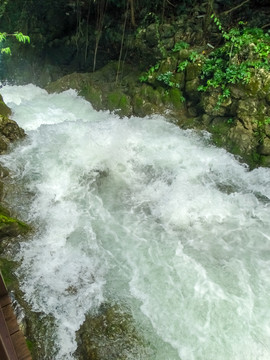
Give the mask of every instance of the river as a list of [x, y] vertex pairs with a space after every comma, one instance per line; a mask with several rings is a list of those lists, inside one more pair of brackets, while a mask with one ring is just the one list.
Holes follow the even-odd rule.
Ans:
[[[21, 243], [16, 259], [21, 261], [18, 276], [27, 301], [35, 311], [53, 316], [57, 325], [53, 337], [55, 360], [74, 359], [73, 353], [77, 347], [75, 334], [84, 320], [86, 312], [97, 310], [102, 303], [122, 303], [130, 308], [135, 322], [153, 351], [153, 355], [129, 355], [130, 360], [269, 360], [270, 353], [270, 169], [261, 168], [251, 171], [226, 151], [211, 145], [210, 134], [180, 129], [159, 115], [148, 118], [121, 118], [106, 111], [96, 112], [90, 104], [71, 90], [58, 94], [51, 94], [33, 85], [20, 86], [4, 86], [0, 92], [13, 113], [12, 117], [27, 132], [27, 138], [12, 148], [11, 152], [1, 157], [1, 163], [10, 169], [12, 182], [17, 183], [18, 189], [8, 200], [23, 220], [34, 225], [37, 231]], [[47, 359], [53, 360], [48, 352]]]

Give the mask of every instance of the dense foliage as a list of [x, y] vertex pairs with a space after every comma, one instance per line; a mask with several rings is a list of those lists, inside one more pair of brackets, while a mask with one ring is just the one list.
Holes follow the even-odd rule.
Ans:
[[227, 32], [223, 28], [219, 20], [214, 16], [215, 22], [222, 34], [224, 41], [223, 45], [210, 53], [209, 57], [204, 62], [201, 77], [204, 84], [200, 86], [198, 90], [205, 91], [211, 88], [220, 88], [222, 91], [217, 105], [220, 105], [230, 95], [229, 84], [245, 83], [249, 83], [253, 70], [262, 69], [270, 70], [270, 36], [261, 29], [255, 28], [245, 28], [243, 22], [240, 22], [238, 28], [233, 28]]
[[219, 89], [220, 93], [217, 104], [218, 108], [230, 95], [230, 84], [248, 84], [253, 73], [259, 69], [263, 69], [270, 70], [270, 37], [269, 32], [264, 32], [263, 29], [245, 27], [244, 22], [239, 22], [238, 26], [226, 31], [217, 17], [212, 15], [213, 20], [221, 33], [223, 43], [215, 48], [207, 54], [206, 51], [199, 52], [192, 50], [189, 51], [190, 45], [183, 41], [176, 43], [173, 49], [167, 53], [167, 61], [175, 55], [173, 53], [180, 53], [187, 49], [187, 55], [185, 59], [178, 62], [176, 69], [172, 69], [160, 74], [160, 62], [157, 63], [140, 77], [140, 82], [150, 82], [154, 78], [167, 87], [180, 87], [176, 80], [177, 72], [184, 72], [190, 64], [196, 64], [200, 70], [199, 74], [202, 84], [198, 87], [198, 91], [205, 91], [213, 89]]

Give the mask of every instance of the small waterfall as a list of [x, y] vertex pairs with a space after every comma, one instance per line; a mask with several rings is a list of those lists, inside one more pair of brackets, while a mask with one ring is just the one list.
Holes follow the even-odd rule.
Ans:
[[20, 190], [9, 199], [24, 220], [35, 225], [37, 232], [21, 244], [18, 259], [22, 260], [18, 273], [26, 299], [34, 310], [52, 316], [55, 320], [56, 328], [53, 340], [55, 344], [55, 360], [74, 359], [73, 354], [76, 348], [76, 332], [83, 322], [87, 312], [96, 310], [104, 303], [125, 303], [131, 310], [138, 327], [155, 352], [151, 359], [141, 356], [145, 360], [268, 360], [270, 356], [270, 220], [270, 170], [261, 168], [251, 171], [224, 150], [212, 146], [208, 134], [182, 130], [162, 117], [121, 119], [108, 112], [97, 112], [72, 90], [57, 94], [49, 94], [33, 85], [22, 86], [4, 86], [0, 91], [6, 103], [13, 109], [13, 119], [27, 131], [27, 139], [14, 147], [10, 153], [1, 157], [0, 161], [11, 169], [12, 178]]

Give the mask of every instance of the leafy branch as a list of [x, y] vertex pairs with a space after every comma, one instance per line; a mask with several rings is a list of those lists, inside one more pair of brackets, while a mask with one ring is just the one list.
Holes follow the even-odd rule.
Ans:
[[[20, 32], [14, 32], [13, 34], [9, 34], [5, 32], [0, 32], [0, 43], [1, 43], [6, 41], [8, 37], [14, 38], [19, 42], [26, 43], [30, 43], [30, 37]], [[11, 55], [11, 51], [10, 47], [5, 47], [1, 49], [1, 53], [5, 53], [6, 54]]]

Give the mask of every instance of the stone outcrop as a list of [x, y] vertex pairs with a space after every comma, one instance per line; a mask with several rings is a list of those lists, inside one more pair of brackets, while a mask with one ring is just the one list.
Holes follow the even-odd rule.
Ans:
[[94, 360], [127, 360], [131, 358], [145, 359], [152, 358], [154, 350], [147, 346], [143, 337], [136, 329], [132, 317], [129, 313], [122, 310], [117, 306], [103, 305], [97, 315], [87, 315], [85, 321], [78, 331], [77, 334], [77, 339], [78, 347], [76, 353], [76, 359], [81, 360], [89, 359]]
[[18, 126], [19, 125], [8, 117], [11, 115], [11, 111], [9, 107], [3, 102], [3, 98], [0, 94], [0, 154], [4, 153], [7, 149], [10, 142], [13, 142], [22, 138], [25, 136], [24, 130]]

